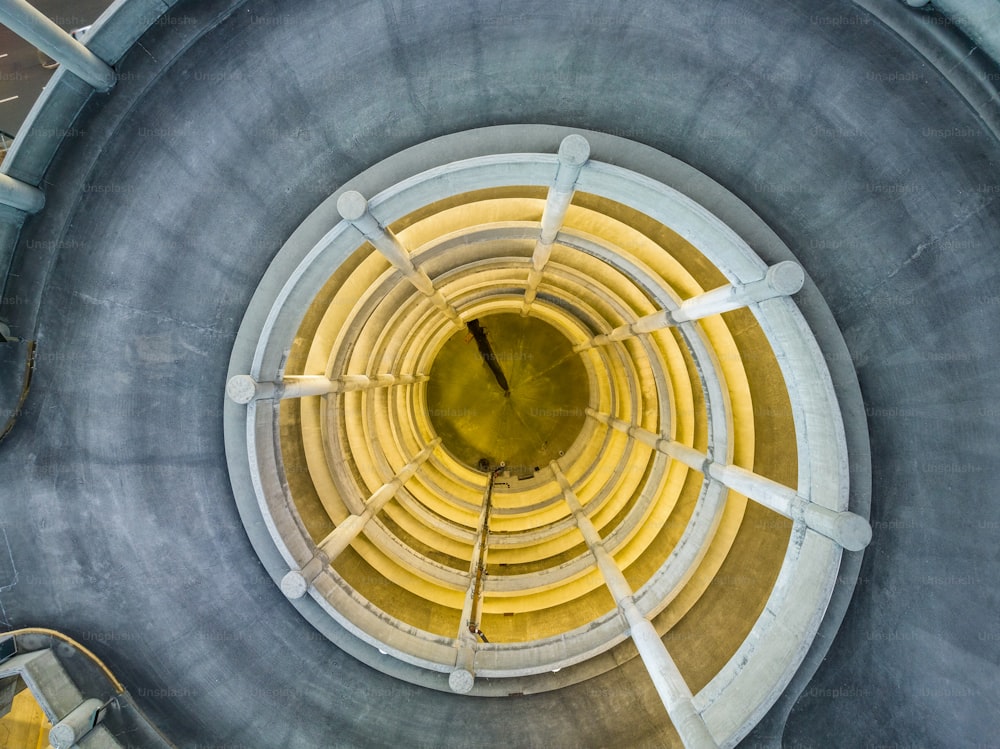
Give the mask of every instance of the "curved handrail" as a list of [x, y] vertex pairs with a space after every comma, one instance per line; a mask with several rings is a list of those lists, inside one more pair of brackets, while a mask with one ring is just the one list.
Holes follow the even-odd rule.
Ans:
[[0, 641], [30, 635], [38, 635], [56, 638], [72, 646], [87, 657], [100, 668], [114, 687], [117, 694], [121, 695], [126, 692], [124, 685], [119, 681], [101, 659], [96, 656], [93, 652], [72, 638], [56, 630], [45, 628], [23, 628], [0, 633]]
[[12, 430], [27, 398], [34, 370], [36, 341], [28, 341], [28, 352], [23, 383], [17, 406], [9, 418], [0, 434], [0, 443], [4, 440]]

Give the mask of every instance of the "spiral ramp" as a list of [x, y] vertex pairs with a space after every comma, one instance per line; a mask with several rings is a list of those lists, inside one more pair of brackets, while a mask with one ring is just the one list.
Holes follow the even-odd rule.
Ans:
[[[11, 331], [38, 341], [32, 393], [0, 453], [12, 490], [3, 502], [15, 583], [0, 593], [9, 626], [55, 626], [94, 647], [161, 731], [179, 746], [608, 746], [863, 745], [990, 735], [996, 671], [988, 558], [973, 552], [990, 537], [995, 345], [988, 334], [997, 293], [991, 104], [972, 87], [988, 88], [991, 62], [973, 54], [966, 77], [942, 65], [961, 38], [926, 12], [895, 5], [705, 8], [636, 3], [625, 8], [510, 6], [201, 2], [175, 5], [115, 62], [115, 88], [87, 98], [42, 181], [46, 204], [21, 229], [5, 292]], [[925, 720], [928, 701], [963, 718]]]

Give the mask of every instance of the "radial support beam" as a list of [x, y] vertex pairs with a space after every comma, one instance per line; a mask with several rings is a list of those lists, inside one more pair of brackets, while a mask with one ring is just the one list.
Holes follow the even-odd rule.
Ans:
[[703, 719], [694, 706], [691, 692], [654, 626], [640, 612], [630, 597], [619, 606], [630, 628], [630, 635], [678, 734], [687, 749], [715, 749], [718, 745]]
[[379, 374], [374, 376], [358, 375], [345, 375], [333, 379], [318, 375], [292, 376], [285, 378], [279, 382], [259, 382], [249, 375], [236, 375], [227, 382], [226, 394], [234, 403], [243, 404], [262, 399], [282, 399], [324, 395], [420, 383], [430, 379], [425, 375], [405, 375]]
[[431, 456], [436, 448], [441, 442], [441, 438], [436, 438], [426, 446], [389, 481], [385, 483], [368, 498], [365, 504], [365, 510], [359, 515], [351, 515], [318, 544], [319, 549], [332, 561], [354, 540], [367, 524], [382, 508], [407, 482]]
[[0, 204], [31, 214], [36, 213], [41, 210], [45, 202], [44, 194], [37, 188], [10, 177], [5, 174], [0, 174]]
[[550, 258], [554, 241], [563, 223], [575, 190], [575, 185], [583, 167], [589, 159], [590, 149], [588, 141], [582, 135], [572, 134], [563, 139], [558, 150], [558, 167], [554, 181], [549, 189], [541, 221], [540, 235], [536, 243], [531, 260], [532, 264], [527, 281], [527, 286], [521, 312], [522, 316], [527, 315], [531, 305], [535, 299], [544, 268]]
[[338, 198], [337, 209], [342, 218], [353, 226], [421, 293], [429, 299], [457, 326], [465, 327], [460, 315], [435, 287], [432, 281], [423, 270], [415, 267], [408, 252], [396, 236], [387, 228], [381, 225], [370, 212], [367, 199], [358, 191], [347, 191]]
[[661, 435], [654, 433], [639, 426], [597, 411], [588, 407], [585, 411], [587, 416], [603, 424], [626, 434], [639, 442], [672, 458], [694, 469], [701, 471], [709, 458], [706, 454], [688, 446], [666, 439]]
[[0, 0], [0, 22], [32, 45], [68, 69], [98, 91], [106, 91], [116, 84], [116, 75], [113, 69], [47, 17], [24, 0]]
[[690, 467], [703, 472], [707, 477], [792, 520], [801, 520], [811, 529], [825, 536], [849, 551], [860, 551], [868, 545], [872, 536], [872, 529], [866, 519], [852, 512], [838, 512], [812, 502], [798, 494], [796, 490], [740, 467], [715, 462], [706, 454], [655, 433], [606, 414], [587, 409], [586, 414], [601, 423], [627, 434], [638, 441]]
[[862, 551], [872, 540], [872, 528], [866, 519], [851, 512], [838, 512], [809, 501], [784, 485], [740, 467], [708, 462], [705, 471], [706, 475], [733, 490], [778, 513], [795, 520], [800, 520], [811, 529], [825, 536], [849, 551]]
[[299, 570], [291, 570], [281, 580], [281, 590], [290, 599], [302, 598], [316, 577], [354, 541], [368, 523], [405, 484], [430, 457], [441, 442], [441, 438], [436, 438], [426, 446], [389, 481], [385, 483], [366, 500], [364, 512], [357, 515], [351, 514], [317, 545], [317, 554]]
[[449, 685], [453, 692], [465, 694], [472, 690], [475, 680], [475, 671], [474, 666], [477, 635], [483, 636], [479, 626], [480, 614], [484, 596], [483, 577], [485, 573], [485, 562], [488, 544], [492, 492], [497, 472], [491, 471], [477, 524], [477, 531], [470, 564], [469, 583], [462, 609], [458, 634], [459, 648], [456, 657], [456, 667], [449, 675]]
[[632, 323], [617, 327], [608, 333], [599, 335], [586, 342], [577, 345], [574, 350], [578, 352], [680, 324], [727, 312], [770, 299], [794, 294], [802, 288], [805, 276], [801, 266], [792, 261], [782, 261], [770, 267], [763, 278], [746, 284], [729, 284], [712, 290], [686, 300], [676, 309], [659, 311], [643, 317]]
[[51, 749], [70, 749], [78, 744], [98, 724], [99, 712], [105, 703], [98, 699], [92, 698], [84, 701], [75, 708], [57, 723], [51, 727], [48, 738]]
[[655, 628], [640, 612], [633, 599], [633, 592], [621, 570], [603, 544], [598, 532], [586, 514], [570, 484], [554, 460], [550, 465], [562, 491], [564, 500], [569, 507], [606, 584], [629, 627], [630, 635], [662, 701], [685, 747], [689, 749], [715, 749], [718, 745], [701, 716], [694, 707], [692, 693]]

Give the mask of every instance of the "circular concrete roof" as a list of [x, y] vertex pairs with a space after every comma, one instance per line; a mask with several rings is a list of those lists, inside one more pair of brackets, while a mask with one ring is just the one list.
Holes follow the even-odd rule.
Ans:
[[[10, 155], [4, 169], [46, 189], [46, 208], [23, 227], [2, 302], [11, 330], [39, 344], [32, 392], [0, 454], [10, 489], [3, 507], [10, 576], [0, 580], [0, 617], [14, 625], [49, 624], [91, 644], [176, 744], [466, 746], [478, 741], [545, 746], [678, 746], [678, 737], [640, 659], [607, 653], [605, 672], [571, 685], [516, 697], [475, 699], [414, 685], [364, 665], [317, 631], [287, 599], [247, 538], [230, 484], [221, 407], [240, 320], [279, 250], [295, 234], [312, 248], [341, 217], [312, 212], [348, 184], [369, 198], [424, 169], [406, 149], [454, 133], [514, 123], [545, 123], [558, 129], [531, 145], [490, 143], [488, 153], [556, 154], [561, 136], [579, 130], [615, 135], [677, 158], [737, 195], [764, 226], [686, 172], [650, 175], [682, 190], [729, 226], [771, 267], [789, 247], [808, 278], [793, 302], [814, 333], [841, 405], [860, 390], [865, 406], [843, 414], [850, 465], [865, 467], [857, 436], [872, 436], [874, 544], [864, 556], [845, 552], [818, 639], [750, 742], [784, 736], [785, 743], [975, 743], [997, 734], [995, 596], [985, 569], [998, 517], [992, 503], [997, 358], [991, 300], [997, 297], [995, 164], [999, 159], [990, 110], [995, 67], [939, 17], [898, 6], [752, 3], [736, 9], [640, 2], [625, 13], [606, 4], [578, 3], [573, 14], [529, 3], [490, 8], [449, 2], [420, 5], [213, 2], [180, 3], [118, 61], [119, 83], [109, 94], [89, 97], [61, 77], [43, 114], [64, 118]], [[701, 695], [756, 621], [730, 614], [756, 605], [745, 562], [787, 550], [772, 540], [791, 525], [748, 502], [740, 527], [712, 582], [683, 615], [666, 610], [653, 621], [692, 691]], [[636, 211], [583, 191], [573, 205], [671, 242]], [[789, 429], [754, 415], [754, 471]], [[626, 163], [597, 150], [591, 159], [649, 175], [652, 162]], [[437, 164], [482, 156], [451, 140]], [[347, 570], [361, 588], [370, 575], [360, 554]], [[62, 143], [54, 159], [25, 166], [52, 141]], [[773, 399], [781, 389], [749, 373]], [[400, 156], [377, 180], [370, 168]], [[586, 286], [581, 274], [564, 278], [568, 289]], [[728, 326], [739, 350], [744, 325]], [[832, 319], [846, 347], [820, 323]], [[364, 257], [345, 256], [349, 276]], [[628, 356], [609, 363], [628, 375]], [[543, 202], [545, 188], [522, 198]]]

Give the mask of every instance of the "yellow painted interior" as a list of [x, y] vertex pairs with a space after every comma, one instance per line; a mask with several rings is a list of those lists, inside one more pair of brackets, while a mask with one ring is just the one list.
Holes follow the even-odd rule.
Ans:
[[42, 709], [29, 689], [25, 688], [15, 695], [10, 711], [0, 719], [0, 746], [4, 749], [43, 749], [48, 746], [48, 734], [51, 726]]
[[430, 371], [426, 401], [434, 432], [443, 439], [443, 447], [471, 468], [482, 458], [495, 467], [502, 460], [516, 472], [535, 472], [570, 449], [583, 426], [589, 395], [586, 372], [570, 341], [552, 326], [535, 318], [509, 313], [478, 318], [490, 348], [489, 358], [510, 389], [505, 392], [468, 331], [457, 331], [439, 352]]
[[[774, 585], [790, 532], [790, 522], [732, 492], [723, 517], [702, 561], [679, 594], [656, 619], [683, 651], [678, 660], [692, 687], [707, 682], [743, 641]], [[390, 478], [370, 459], [377, 448], [397, 471], [415, 452], [415, 444], [396, 444], [397, 435], [375, 432], [357, 417], [368, 402], [391, 416], [410, 402], [427, 403], [424, 390], [403, 399], [397, 390], [285, 401], [280, 406], [281, 451], [288, 483], [303, 521], [316, 541], [348, 517], [347, 504], [336, 488], [329, 465], [332, 459], [359, 489], [359, 500]], [[704, 336], [716, 354], [731, 406], [732, 462], [795, 487], [797, 458], [790, 410], [775, 356], [748, 309], [702, 320]], [[482, 487], [471, 484], [477, 475], [441, 449], [405, 487], [414, 500], [455, 529], [447, 533], [426, 524], [401, 501], [392, 500], [379, 515], [385, 529], [427, 559], [463, 573], [468, 570]], [[668, 228], [614, 201], [578, 193], [565, 221], [568, 229], [601, 238], [659, 277], [683, 299], [725, 283], [725, 279], [701, 253]], [[405, 564], [362, 534], [332, 566], [362, 595], [387, 614], [407, 624], [442, 636], [456, 636], [465, 589], [444, 584]], [[487, 589], [482, 627], [492, 642], [522, 642], [552, 636], [582, 626], [610, 611], [614, 605], [595, 567], [580, 574], [509, 595]], [[331, 352], [344, 345], [356, 346], [355, 356], [385, 331], [365, 331], [366, 340], [348, 341], [343, 326], [357, 303], [390, 267], [368, 244], [363, 246], [334, 274], [305, 317], [286, 362], [286, 374], [328, 373]], [[649, 335], [670, 379], [669, 423], [659, 424], [657, 393], [647, 367], [637, 367], [638, 411], [613, 414], [703, 451], [707, 445], [705, 404], [694, 363], [678, 330], [668, 329]], [[699, 472], [672, 462], [642, 520], [614, 554], [634, 590], [647, 582], [674, 548], [693, 512], [704, 479]], [[408, 247], [418, 247], [446, 234], [486, 224], [540, 219], [546, 190], [522, 187], [469, 193], [424, 208], [391, 226]], [[588, 464], [629, 450], [629, 438], [599, 426], [574, 463], [562, 466], [601, 534], [606, 536], [635, 510], [654, 453], [634, 445], [627, 466], [600, 507], [589, 505], [611, 478], [605, 470], [583, 477]], [[491, 546], [488, 556], [489, 575], [530, 575], [588, 554], [577, 529], [570, 523], [567, 530], [536, 542]], [[497, 490], [496, 505], [513, 513], [493, 515], [491, 530], [498, 536], [543, 528], [567, 518], [568, 511], [552, 481], [523, 492]], [[654, 311], [656, 306], [600, 261], [557, 244], [550, 263], [613, 286], [636, 317]], [[627, 372], [618, 361], [592, 349], [579, 356], [599, 376], [590, 401], [598, 410], [610, 411], [612, 388], [623, 389]], [[573, 296], [612, 318], [614, 312], [589, 292], [585, 282], [543, 279], [553, 292]], [[331, 456], [327, 450], [334, 435], [349, 447], [345, 455]], [[642, 363], [646, 355], [636, 341], [626, 343], [632, 359]], [[433, 425], [421, 417], [419, 439], [431, 440]], [[533, 511], [516, 511], [540, 501], [548, 504]]]

